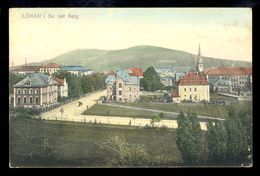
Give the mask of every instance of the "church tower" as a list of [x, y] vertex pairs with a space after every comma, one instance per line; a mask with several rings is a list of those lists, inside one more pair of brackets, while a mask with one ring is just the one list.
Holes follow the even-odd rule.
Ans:
[[198, 51], [197, 62], [197, 70], [199, 73], [203, 72], [203, 62], [201, 57], [200, 44], [199, 45]]

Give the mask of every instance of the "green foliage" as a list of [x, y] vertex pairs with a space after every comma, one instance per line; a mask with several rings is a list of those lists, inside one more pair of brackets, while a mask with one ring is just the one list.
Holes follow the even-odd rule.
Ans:
[[9, 94], [13, 94], [13, 86], [20, 81], [26, 77], [25, 75], [16, 75], [10, 72], [9, 73]]
[[[95, 70], [101, 71], [104, 70], [113, 70], [124, 67], [127, 65], [130, 67], [134, 67], [137, 63], [141, 68], [145, 69], [149, 66], [152, 65], [156, 67], [162, 67], [160, 66], [171, 65], [174, 61], [174, 64], [180, 71], [189, 70], [194, 67], [194, 55], [183, 51], [176, 50], [164, 48], [153, 46], [137, 46], [122, 50], [100, 50], [86, 49], [76, 50], [70, 51], [54, 58], [47, 62], [52, 62], [65, 65], [70, 65], [75, 64], [89, 67]], [[234, 61], [203, 57], [203, 60], [205, 67], [224, 66], [248, 66], [252, 65], [248, 62]], [[164, 62], [160, 62], [160, 58], [164, 60]], [[122, 58], [124, 58], [124, 62], [122, 62]]]
[[217, 121], [215, 121], [213, 126], [213, 123], [208, 123], [207, 126], [207, 135], [208, 149], [209, 153], [208, 158], [209, 163], [217, 165], [225, 164], [227, 157], [226, 159], [227, 143], [227, 132], [225, 128], [224, 127], [223, 122]]
[[78, 97], [84, 94], [92, 92], [96, 90], [103, 89], [105, 86], [105, 75], [102, 73], [97, 73], [89, 75], [85, 75], [81, 76], [74, 75], [70, 73], [62, 71], [59, 72], [54, 74], [54, 76], [56, 76], [62, 79], [65, 78], [68, 84], [68, 93], [70, 98]]
[[143, 89], [146, 91], [153, 91], [160, 90], [164, 88], [164, 85], [160, 82], [160, 78], [154, 68], [155, 67], [150, 67], [145, 71], [144, 76], [144, 77], [145, 78], [141, 79], [141, 86], [145, 88]]
[[189, 113], [185, 116], [183, 112], [181, 111], [177, 119], [178, 126], [177, 131], [176, 142], [179, 149], [182, 155], [182, 158], [184, 163], [190, 165], [197, 165], [201, 164], [205, 162], [207, 158], [207, 148], [205, 136], [200, 128], [200, 125], [197, 118], [195, 114]]
[[147, 165], [149, 161], [149, 156], [145, 149], [144, 145], [126, 142], [124, 138], [117, 136], [113, 136], [113, 137], [104, 143], [103, 142], [103, 147], [109, 152], [114, 154], [114, 157], [108, 159], [108, 161], [109, 165], [114, 166], [134, 166]]
[[234, 109], [230, 108], [227, 116], [225, 122], [215, 122], [215, 126], [211, 124], [208, 124], [208, 129], [207, 136], [209, 155], [209, 162], [216, 165], [222, 165], [220, 164], [229, 165], [236, 165], [238, 166], [242, 164], [247, 165], [251, 162], [248, 157], [251, 153], [247, 150], [249, 146], [252, 152], [252, 116], [250, 112], [242, 110], [237, 113]]

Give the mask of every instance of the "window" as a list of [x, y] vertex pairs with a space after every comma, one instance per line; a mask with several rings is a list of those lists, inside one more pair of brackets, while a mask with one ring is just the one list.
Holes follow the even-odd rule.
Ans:
[[37, 90], [36, 88], [35, 93], [38, 94], [39, 92], [38, 88]]
[[122, 98], [119, 98], [119, 101], [122, 101]]
[[109, 90], [112, 91], [112, 87], [110, 87]]
[[195, 89], [194, 87], [194, 91], [197, 91], [196, 87]]
[[131, 91], [131, 87], [129, 87], [129, 91]]
[[192, 91], [191, 87], [190, 90], [191, 91]]
[[122, 88], [122, 83], [119, 83], [119, 88]]
[[122, 95], [122, 91], [119, 91], [119, 95]]
[[12, 96], [11, 100], [11, 104], [15, 103], [14, 102], [14, 98]]
[[23, 94], [26, 94], [26, 89], [23, 89]]
[[29, 100], [30, 104], [34, 103], [33, 102], [32, 98], [31, 96]]
[[33, 94], [33, 90], [31, 89], [29, 90], [30, 94]]
[[39, 98], [37, 97], [35, 97], [35, 103], [38, 104], [39, 102]]
[[24, 104], [26, 104], [26, 100], [27, 101], [25, 96], [24, 99]]
[[18, 105], [20, 105], [21, 101], [20, 97], [18, 97], [17, 102]]
[[19, 90], [18, 88], [17, 93], [20, 94], [21, 92], [20, 88]]
[[129, 98], [131, 98], [131, 94], [130, 93]]
[[30, 83], [32, 82], [29, 81], [25, 82], [26, 87], [27, 86], [30, 86], [32, 84]]
[[184, 91], [186, 91], [186, 88], [184, 88]]

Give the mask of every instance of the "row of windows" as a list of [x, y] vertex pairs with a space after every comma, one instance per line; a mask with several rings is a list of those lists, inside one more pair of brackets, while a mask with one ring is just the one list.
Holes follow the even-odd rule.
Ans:
[[33, 92], [33, 89], [24, 89], [20, 90], [22, 89], [17, 89], [17, 94], [23, 94], [21, 93], [25, 94], [29, 94], [27, 93], [34, 94], [32, 93], [37, 94], [39, 93], [39, 89], [35, 89]]
[[[128, 91], [132, 91], [132, 88], [130, 87], [129, 86]], [[110, 87], [109, 90], [112, 91], [112, 87]], [[133, 89], [136, 90], [136, 88]], [[121, 88], [120, 86], [119, 88]]]
[[[195, 93], [197, 90], [195, 87], [194, 89]], [[184, 87], [184, 91], [187, 91], [186, 87], [185, 89]], [[192, 88], [188, 89], [191, 91], [192, 91]]]
[[[23, 99], [23, 104], [31, 104], [35, 103], [38, 104], [39, 102], [39, 97], [35, 97], [33, 102], [33, 98], [31, 96], [28, 100], [25, 96]], [[17, 104], [20, 105], [21, 103], [21, 99], [19, 96], [17, 99]]]

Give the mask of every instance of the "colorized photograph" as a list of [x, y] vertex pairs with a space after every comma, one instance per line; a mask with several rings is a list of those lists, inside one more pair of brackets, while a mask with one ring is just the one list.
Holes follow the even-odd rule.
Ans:
[[9, 8], [9, 168], [100, 168], [185, 167], [253, 167], [253, 162], [252, 81], [252, 8], [246, 8]]

